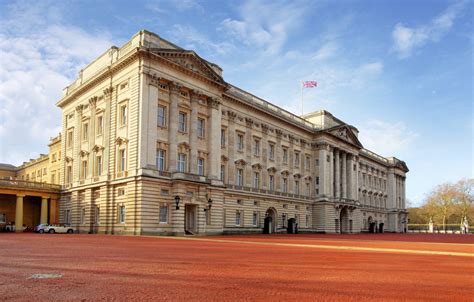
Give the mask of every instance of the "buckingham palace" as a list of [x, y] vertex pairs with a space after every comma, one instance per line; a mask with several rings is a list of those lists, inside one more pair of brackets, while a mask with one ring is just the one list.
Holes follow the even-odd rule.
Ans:
[[221, 67], [199, 56], [195, 51], [183, 49], [153, 33], [142, 30], [121, 47], [113, 46], [81, 70], [76, 80], [64, 89], [63, 96], [57, 103], [62, 112], [62, 133], [57, 144], [60, 148], [56, 178], [61, 188], [57, 211], [60, 223], [70, 223], [78, 232], [143, 235], [203, 235], [207, 234], [303, 232], [342, 233], [377, 232], [406, 232], [407, 216], [405, 200], [405, 182], [408, 169], [405, 162], [394, 157], [386, 157], [364, 148], [358, 138], [358, 129], [324, 110], [298, 116], [225, 81]]

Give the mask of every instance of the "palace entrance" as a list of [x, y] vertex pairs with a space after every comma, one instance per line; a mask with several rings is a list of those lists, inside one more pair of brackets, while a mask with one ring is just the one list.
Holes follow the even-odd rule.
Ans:
[[269, 208], [266, 212], [265, 214], [264, 225], [263, 233], [266, 234], [271, 234], [276, 232], [277, 219], [276, 221], [277, 214], [276, 210], [273, 208]]
[[196, 234], [196, 223], [197, 205], [191, 205], [187, 204], [189, 205], [185, 205], [185, 234], [192, 235]]

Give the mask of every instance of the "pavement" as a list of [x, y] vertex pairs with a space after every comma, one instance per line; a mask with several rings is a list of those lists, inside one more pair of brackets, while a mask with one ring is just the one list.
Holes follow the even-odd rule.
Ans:
[[13, 301], [281, 301], [365, 301], [375, 299], [383, 301], [474, 301], [474, 235], [394, 234], [364, 234], [326, 235], [322, 234], [223, 236], [201, 237], [145, 237], [74, 234], [14, 234], [0, 233], [0, 300]]

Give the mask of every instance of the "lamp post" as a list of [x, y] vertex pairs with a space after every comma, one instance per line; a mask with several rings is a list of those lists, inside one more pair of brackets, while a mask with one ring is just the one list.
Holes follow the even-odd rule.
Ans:
[[204, 208], [205, 213], [206, 211], [210, 211], [212, 206], [212, 199], [209, 198], [208, 200], [208, 204], [207, 208]]
[[180, 197], [177, 195], [174, 197], [175, 203], [175, 209], [178, 210], [179, 210]]

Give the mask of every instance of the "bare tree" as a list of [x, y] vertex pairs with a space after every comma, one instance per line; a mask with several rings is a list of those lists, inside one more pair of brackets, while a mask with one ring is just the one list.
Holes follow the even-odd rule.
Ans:
[[447, 219], [455, 210], [455, 203], [457, 195], [456, 187], [454, 185], [447, 183], [437, 186], [428, 196], [425, 205], [428, 212], [432, 215], [439, 215], [442, 219], [443, 230], [446, 230], [446, 225]]
[[456, 199], [456, 209], [460, 216], [461, 221], [460, 222], [462, 226], [464, 220], [468, 218], [471, 211], [474, 206], [474, 179], [462, 179], [456, 183], [455, 186], [457, 194]]

